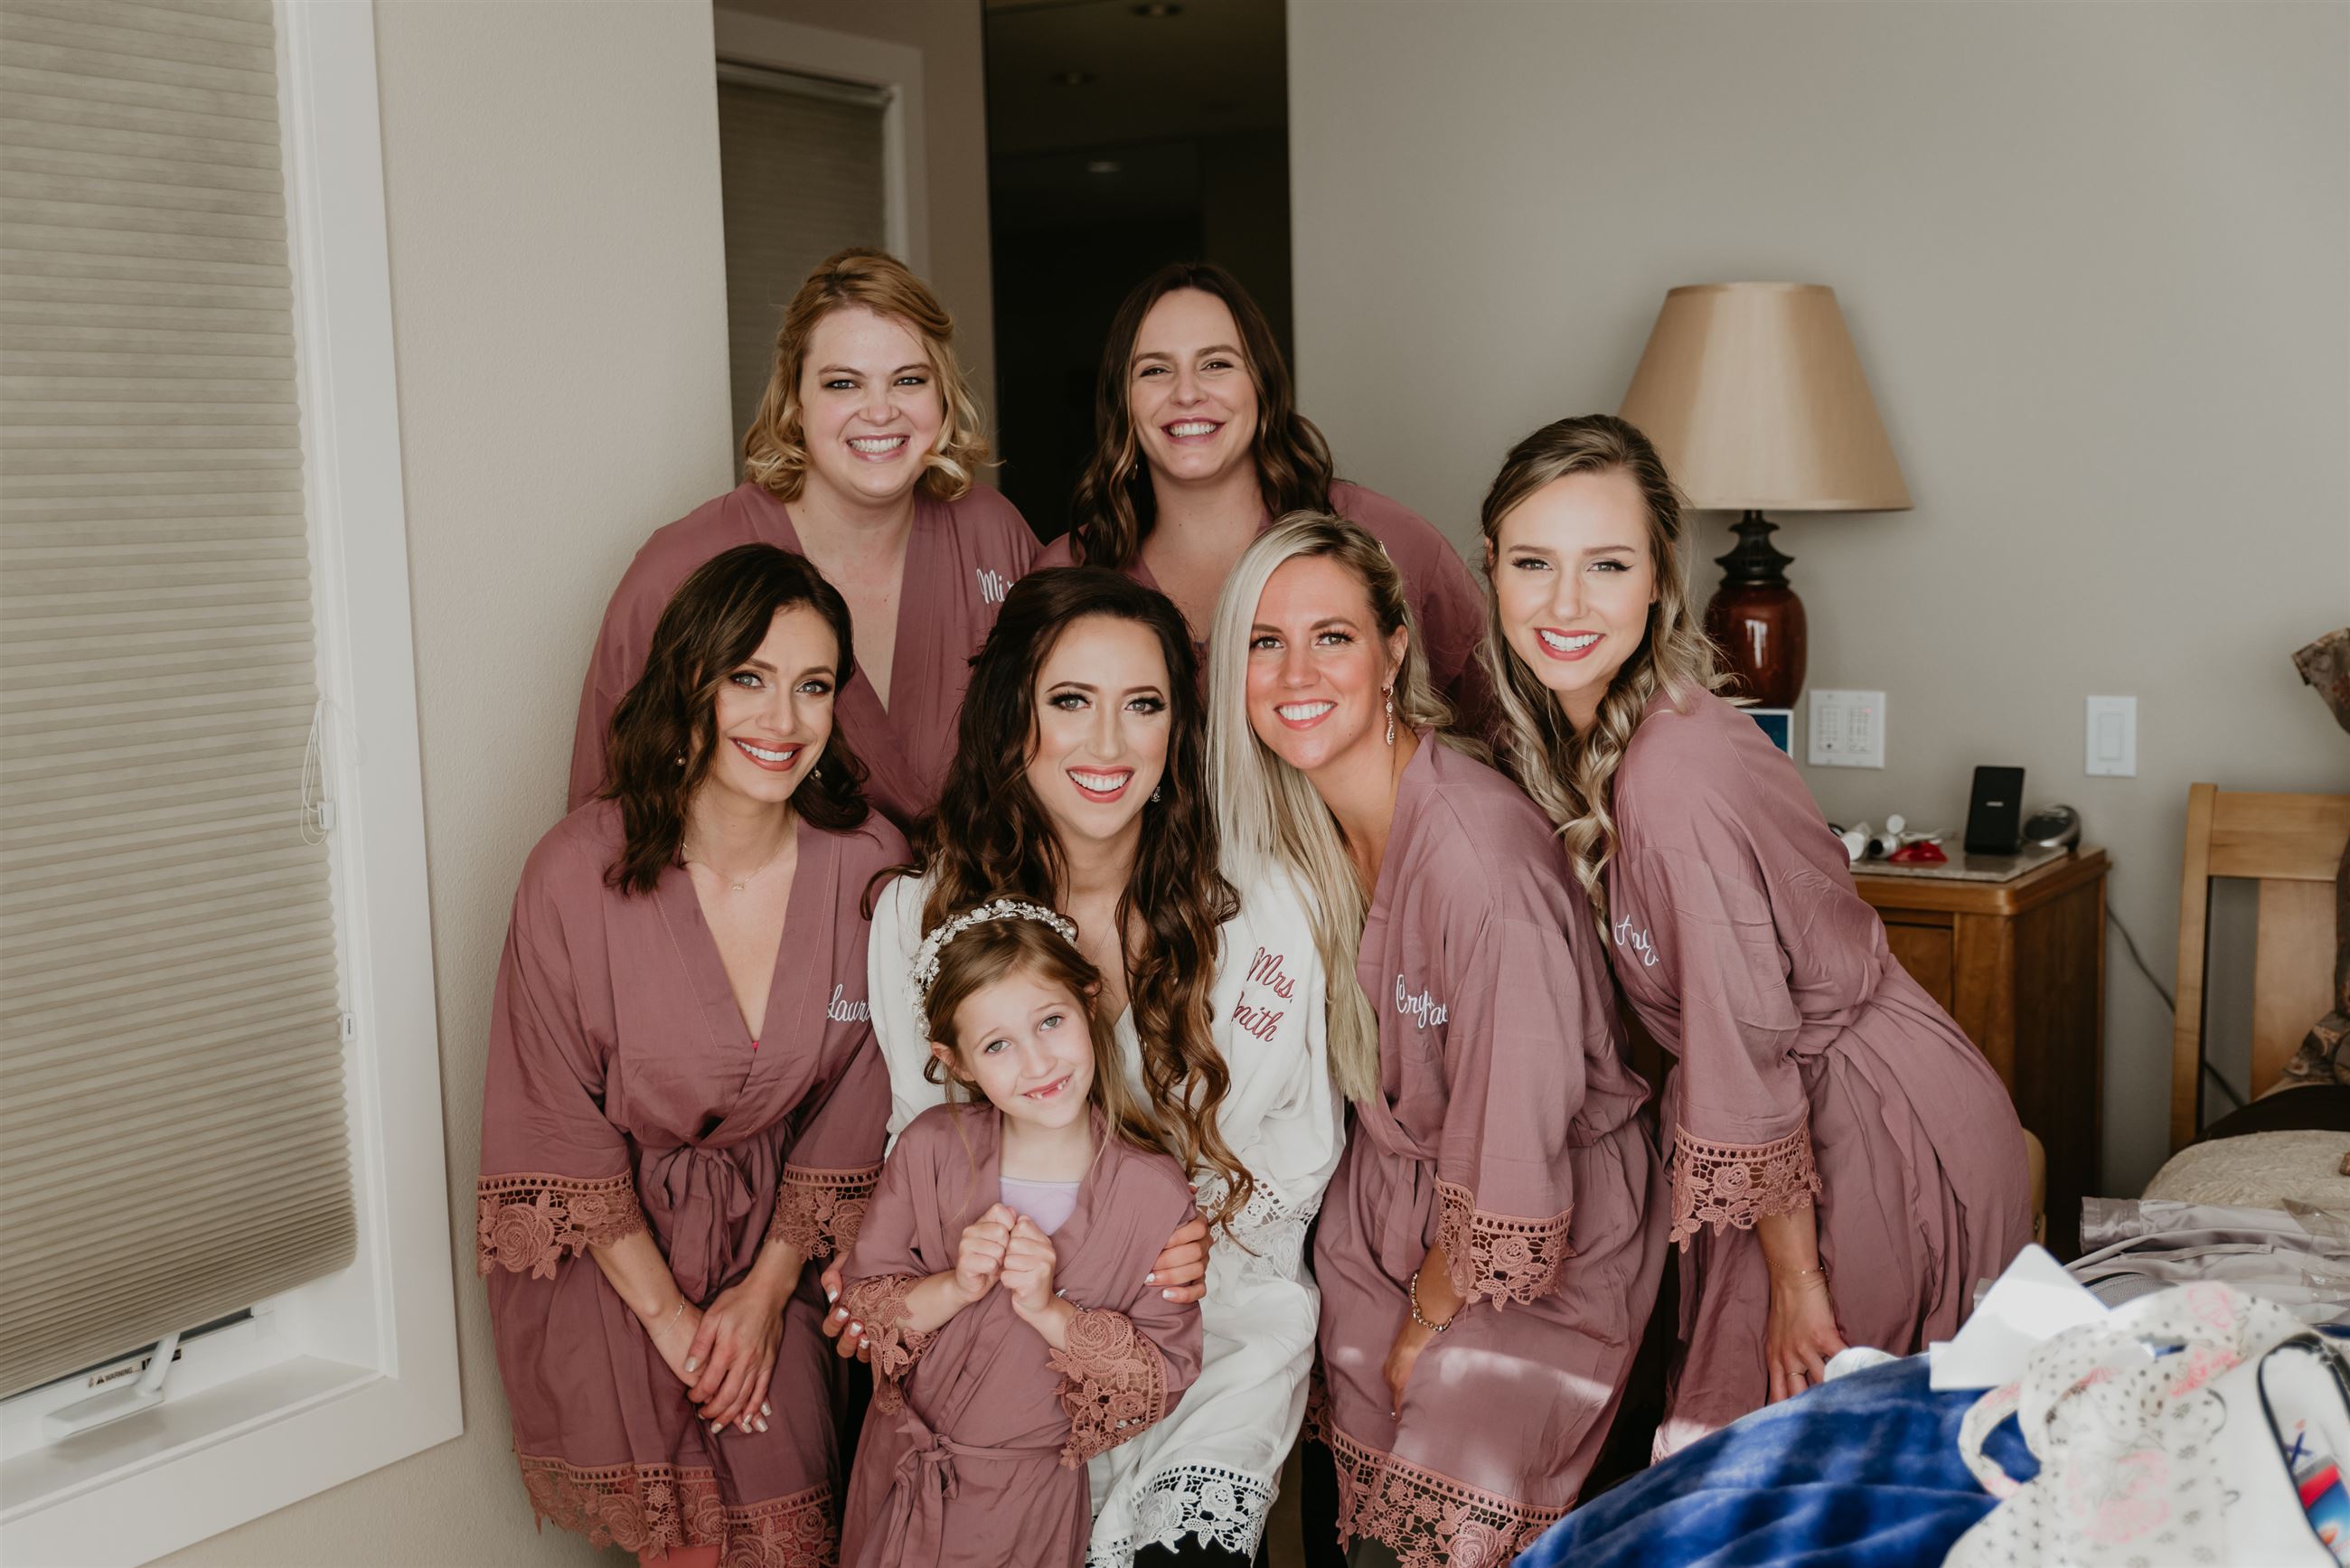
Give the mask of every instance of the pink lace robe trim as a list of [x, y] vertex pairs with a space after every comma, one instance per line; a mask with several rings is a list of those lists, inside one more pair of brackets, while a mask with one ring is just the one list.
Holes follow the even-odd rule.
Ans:
[[486, 1278], [496, 1267], [551, 1279], [566, 1252], [581, 1252], [590, 1244], [608, 1244], [648, 1227], [630, 1177], [624, 1175], [595, 1181], [539, 1174], [518, 1174], [480, 1179], [477, 1184], [477, 1272]]
[[1333, 1455], [1339, 1494], [1336, 1537], [1342, 1547], [1366, 1536], [1393, 1550], [1402, 1568], [1503, 1568], [1565, 1513], [1565, 1508], [1539, 1509], [1470, 1486], [1356, 1441], [1325, 1419], [1319, 1433]]
[[1807, 1127], [1767, 1145], [1745, 1146], [1711, 1142], [1691, 1137], [1684, 1129], [1675, 1133], [1672, 1164], [1673, 1224], [1669, 1237], [1686, 1251], [1690, 1241], [1705, 1226], [1751, 1230], [1760, 1219], [1802, 1207], [1821, 1191]]
[[847, 1256], [862, 1224], [880, 1168], [879, 1164], [855, 1170], [817, 1170], [785, 1165], [778, 1192], [770, 1234], [798, 1250], [806, 1261]]
[[900, 1409], [903, 1399], [902, 1386], [915, 1361], [936, 1340], [936, 1332], [919, 1332], [902, 1328], [901, 1320], [907, 1315], [907, 1293], [922, 1280], [915, 1275], [897, 1274], [876, 1276], [853, 1282], [844, 1289], [840, 1304], [852, 1320], [862, 1325], [863, 1339], [870, 1350], [870, 1367], [874, 1378], [873, 1408], [887, 1413]]
[[1556, 1288], [1560, 1265], [1574, 1254], [1567, 1241], [1572, 1209], [1541, 1220], [1494, 1215], [1475, 1210], [1475, 1194], [1467, 1189], [1440, 1181], [1436, 1185], [1441, 1206], [1438, 1241], [1450, 1259], [1450, 1280], [1466, 1307], [1482, 1298], [1492, 1301], [1499, 1310], [1511, 1303], [1532, 1303]]
[[1091, 1458], [1140, 1434], [1163, 1417], [1168, 1409], [1166, 1365], [1159, 1353], [1124, 1314], [1108, 1310], [1079, 1310], [1068, 1326], [1066, 1349], [1050, 1353], [1049, 1366], [1064, 1378], [1058, 1396], [1072, 1422], [1071, 1437], [1061, 1451], [1064, 1466], [1081, 1467]]
[[828, 1484], [754, 1506], [723, 1506], [715, 1475], [711, 1469], [650, 1464], [583, 1469], [556, 1459], [520, 1455], [518, 1462], [536, 1516], [586, 1536], [596, 1547], [615, 1546], [632, 1552], [660, 1554], [687, 1547], [718, 1545], [725, 1568], [834, 1568], [837, 1559], [834, 1490]]

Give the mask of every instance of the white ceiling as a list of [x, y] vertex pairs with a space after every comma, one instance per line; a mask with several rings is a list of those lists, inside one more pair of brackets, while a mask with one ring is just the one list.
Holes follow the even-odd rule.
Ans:
[[[1139, 16], [1137, 0], [985, 0], [991, 154], [1000, 157], [1082, 148], [1102, 148], [1272, 129], [1285, 124], [1284, 9], [1281, 0], [1179, 0], [1180, 14], [1166, 17]], [[1062, 85], [1055, 78], [1075, 71], [1091, 78], [1079, 85]]]

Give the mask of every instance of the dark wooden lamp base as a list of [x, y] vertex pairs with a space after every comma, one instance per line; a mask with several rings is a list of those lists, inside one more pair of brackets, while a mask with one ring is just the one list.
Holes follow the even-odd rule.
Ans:
[[1783, 569], [1793, 559], [1769, 543], [1774, 528], [1757, 510], [1748, 510], [1733, 529], [1741, 543], [1715, 563], [1725, 569], [1724, 580], [1706, 608], [1703, 627], [1723, 654], [1724, 669], [1734, 677], [1727, 694], [1748, 697], [1765, 707], [1791, 708], [1802, 690], [1805, 670], [1807, 626], [1803, 603], [1787, 582]]

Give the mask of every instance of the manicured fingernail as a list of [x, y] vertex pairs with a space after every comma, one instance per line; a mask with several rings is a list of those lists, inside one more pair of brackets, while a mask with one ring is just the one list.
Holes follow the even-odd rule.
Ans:
[[763, 1434], [768, 1430], [768, 1422], [763, 1417], [755, 1420], [755, 1429]]
[[699, 1364], [698, 1359], [690, 1357], [684, 1364], [684, 1370], [689, 1374], [694, 1372], [698, 1369]]
[[828, 1302], [837, 1302], [839, 1293], [837, 1289], [828, 1289], [827, 1293]]
[[1171, 1301], [1175, 1299], [1175, 1293], [1172, 1289], [1161, 1291], [1162, 1299], [1164, 1299]]
[[713, 1437], [723, 1431], [724, 1424], [723, 1421], [717, 1421], [713, 1420], [711, 1424], [711, 1430]]
[[770, 1416], [774, 1413], [770, 1403], [763, 1402], [759, 1413], [763, 1416]]
[[1155, 1272], [1146, 1273], [1146, 1285], [1154, 1284], [1156, 1282]]
[[861, 1334], [861, 1324], [852, 1320], [848, 1324], [847, 1332], [855, 1334]]

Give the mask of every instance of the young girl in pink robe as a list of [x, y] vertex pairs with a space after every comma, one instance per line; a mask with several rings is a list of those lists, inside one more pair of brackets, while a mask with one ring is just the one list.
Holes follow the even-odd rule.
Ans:
[[1670, 1238], [1680, 1246], [1680, 1355], [1655, 1448], [1664, 1454], [1821, 1378], [1825, 1361], [1849, 1342], [1905, 1355], [1957, 1331], [1979, 1281], [1998, 1275], [2029, 1236], [2025, 1150], [2015, 1112], [1992, 1067], [1898, 962], [1796, 769], [1748, 717], [1715, 695], [1714, 659], [1685, 597], [1679, 504], [1654, 448], [1619, 418], [1592, 416], [1558, 421], [1519, 443], [1483, 507], [1494, 590], [1492, 660], [1515, 773], [1557, 824], [1590, 907], [1605, 923], [1615, 975], [1644, 1025], [1675, 1059], [1663, 1119], [1672, 1141]]
[[1000, 1563], [1080, 1568], [1089, 1536], [1087, 1459], [1147, 1430], [1171, 1408], [1201, 1367], [1201, 1337], [1197, 1307], [1171, 1303], [1143, 1281], [1166, 1236], [1193, 1212], [1189, 1179], [1156, 1142], [1125, 1080], [1118, 1045], [1099, 1003], [1099, 976], [1075, 950], [1076, 927], [1043, 907], [1005, 898], [955, 917], [926, 938], [910, 982], [918, 1014], [958, 1098], [920, 1115], [899, 1137], [845, 1272], [843, 1303], [869, 1342], [878, 1387], [857, 1459], [846, 1516], [843, 1563], [856, 1568], [992, 1568]]
[[[887, 701], [863, 670], [843, 686], [837, 705], [870, 772], [868, 794], [900, 827], [931, 806], [956, 739], [956, 720], [971, 657], [983, 641], [1009, 585], [1026, 573], [1037, 551], [1035, 535], [1009, 501], [972, 480], [986, 450], [980, 413], [952, 350], [951, 320], [926, 286], [899, 263], [879, 253], [849, 250], [821, 263], [788, 306], [778, 341], [775, 378], [744, 445], [744, 483], [650, 535], [611, 595], [577, 708], [568, 798], [575, 809], [603, 787], [611, 712], [641, 671], [653, 624], [674, 589], [695, 567], [729, 547], [760, 542], [815, 559], [859, 614], [891, 615]], [[868, 663], [879, 637], [867, 627]], [[819, 518], [821, 536], [809, 533], [809, 513]]]
[[[851, 666], [846, 606], [804, 560], [754, 545], [720, 557], [687, 582], [660, 625], [648, 677], [622, 711], [619, 795], [584, 805], [546, 834], [525, 863], [497, 980], [484, 1103], [477, 1238], [518, 1459], [536, 1514], [652, 1561], [826, 1568], [834, 1561], [838, 1473], [816, 1262], [848, 1247], [880, 1163], [889, 1093], [870, 1033], [862, 896], [874, 875], [908, 853], [899, 831], [863, 805], [854, 756], [829, 722], [830, 691]], [[721, 942], [760, 899], [782, 904], [761, 1015], [748, 1021]], [[780, 835], [783, 846], [770, 864], [712, 878], [702, 860], [729, 820], [740, 832]], [[714, 706], [697, 673], [713, 662], [737, 671]], [[760, 762], [735, 742], [792, 749], [787, 766]]]
[[1302, 514], [1267, 533], [1236, 566], [1219, 613], [1214, 698], [1221, 797], [1237, 846], [1281, 845], [1323, 910], [1333, 946], [1359, 931], [1349, 971], [1361, 986], [1346, 1014], [1333, 979], [1330, 1056], [1355, 1108], [1354, 1127], [1325, 1199], [1314, 1244], [1325, 1398], [1314, 1427], [1336, 1476], [1336, 1519], [1320, 1518], [1308, 1469], [1308, 1560], [1331, 1530], [1354, 1563], [1468, 1568], [1504, 1563], [1570, 1508], [1606, 1438], [1663, 1268], [1664, 1239], [1646, 1219], [1662, 1187], [1653, 1150], [1635, 1116], [1648, 1091], [1625, 1064], [1604, 957], [1546, 823], [1510, 781], [1447, 743], [1437, 729], [1396, 570], [1376, 541], [1351, 522]]

